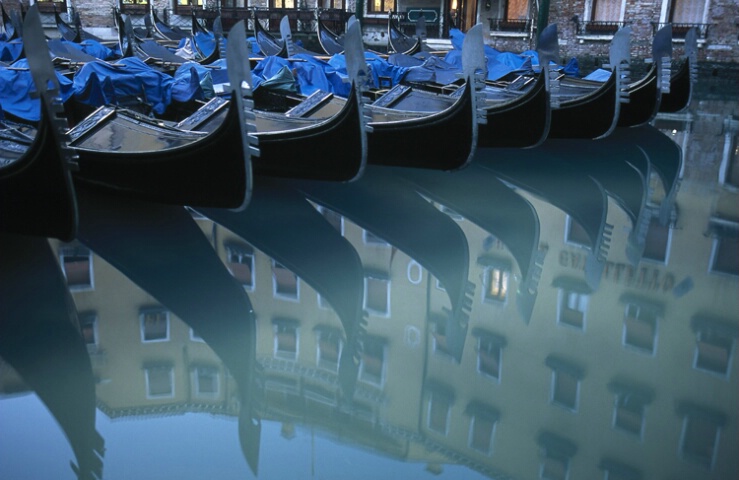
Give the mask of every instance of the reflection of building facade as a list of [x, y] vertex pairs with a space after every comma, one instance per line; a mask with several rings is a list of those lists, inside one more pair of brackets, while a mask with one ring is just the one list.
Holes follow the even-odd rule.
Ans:
[[[676, 208], [667, 227], [655, 220], [648, 231], [644, 258], [635, 266], [625, 256], [630, 220], [611, 199], [607, 222], [615, 227], [600, 286], [595, 290], [585, 282], [583, 250], [575, 222], [545, 200], [520, 191], [535, 207], [541, 223], [541, 243], [547, 251], [537, 301], [528, 326], [516, 308], [515, 293], [522, 275], [514, 257], [499, 239], [439, 204], [439, 211], [452, 217], [465, 234], [470, 248], [469, 276], [477, 285], [461, 361], [450, 350], [449, 297], [437, 280], [409, 255], [384, 242], [381, 232], [369, 232], [325, 209], [322, 213], [359, 252], [365, 270], [364, 303], [368, 322], [358, 358], [356, 387], [348, 399], [341, 387], [341, 360], [348, 347], [343, 323], [311, 285], [231, 232], [203, 218], [196, 219], [229, 270], [250, 295], [257, 317], [257, 354], [263, 398], [259, 410], [264, 419], [282, 422], [284, 436], [298, 435], [296, 425], [309, 425], [322, 434], [402, 460], [424, 462], [437, 472], [449, 463], [463, 464], [486, 475], [519, 478], [731, 478], [736, 471], [738, 374], [736, 347], [739, 317], [737, 299], [737, 123], [723, 112], [706, 121], [693, 121], [699, 112], [704, 119], [711, 104], [703, 102], [688, 113], [660, 118], [656, 124], [683, 145], [686, 165]], [[111, 417], [194, 412], [238, 414], [234, 383], [215, 354], [187, 325], [104, 261], [79, 244], [55, 244], [80, 316], [80, 322], [99, 381], [97, 392], [101, 410]], [[658, 205], [664, 193], [656, 179], [652, 201]], [[5, 384], [18, 391], [17, 382], [4, 378]]]

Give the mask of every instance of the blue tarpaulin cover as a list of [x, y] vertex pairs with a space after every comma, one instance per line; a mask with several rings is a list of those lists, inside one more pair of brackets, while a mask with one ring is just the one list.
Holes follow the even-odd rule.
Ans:
[[61, 38], [62, 43], [69, 48], [75, 48], [95, 57], [102, 60], [110, 60], [118, 57], [115, 51], [109, 48], [97, 41], [91, 39], [83, 40], [81, 43], [71, 42]]
[[23, 47], [22, 41], [18, 40], [14, 40], [10, 41], [0, 41], [0, 61], [7, 62], [12, 62], [18, 59], [22, 51]]
[[[36, 91], [26, 58], [13, 63], [10, 68], [0, 68], [0, 97], [1, 101], [0, 109], [19, 118], [32, 122], [39, 121], [41, 117], [40, 98], [31, 98], [31, 92]], [[58, 73], [56, 74], [60, 87], [60, 98], [65, 101], [73, 94], [72, 81]]]
[[[137, 96], [141, 96], [152, 106], [152, 110], [158, 114], [162, 114], [171, 102], [172, 98], [173, 77], [155, 70], [134, 56], [118, 60], [114, 66], [105, 62], [92, 62], [88, 63], [78, 70], [74, 77], [74, 91], [82, 93], [90, 90], [89, 82], [98, 81], [102, 78], [108, 78], [113, 86], [117, 98]], [[79, 101], [87, 101], [84, 95], [76, 97]], [[106, 99], [106, 103], [114, 103], [115, 99]]]

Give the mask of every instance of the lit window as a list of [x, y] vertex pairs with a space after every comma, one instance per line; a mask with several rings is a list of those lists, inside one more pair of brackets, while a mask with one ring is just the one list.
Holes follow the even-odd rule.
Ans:
[[683, 418], [683, 424], [680, 443], [680, 452], [683, 459], [691, 463], [710, 469], [714, 467], [722, 427], [726, 424], [726, 415], [722, 413], [685, 402], [678, 407], [678, 412]]
[[694, 355], [693, 366], [697, 369], [722, 376], [728, 376], [730, 369], [734, 352], [734, 346], [738, 330], [735, 324], [725, 321], [708, 317], [696, 316], [691, 320], [691, 326], [696, 336], [696, 346]]
[[390, 11], [395, 11], [396, 9], [395, 0], [368, 0], [366, 4], [367, 8], [367, 13], [385, 14]]
[[525, 30], [529, 17], [530, 10], [529, 0], [491, 0], [486, 7], [492, 16], [490, 19], [490, 30], [522, 32]]
[[560, 406], [572, 411], [577, 411], [579, 404], [580, 383], [583, 376], [583, 372], [579, 367], [552, 356], [546, 358], [546, 363], [552, 370], [550, 400], [552, 404]]
[[504, 302], [507, 298], [509, 278], [510, 272], [497, 268], [492, 267], [486, 270], [486, 282], [485, 299], [491, 301]]
[[293, 300], [299, 300], [299, 283], [297, 275], [279, 263], [273, 260], [272, 263], [273, 287], [273, 292], [275, 297]]
[[252, 290], [254, 287], [254, 267], [255, 263], [253, 249], [246, 245], [226, 244], [227, 262], [227, 267], [236, 280], [246, 288]]
[[169, 340], [169, 311], [159, 308], [152, 309], [144, 309], [140, 312], [141, 334], [141, 338], [142, 342], [160, 342]]
[[83, 340], [88, 347], [88, 349], [97, 346], [98, 340], [98, 335], [97, 330], [98, 326], [97, 315], [95, 312], [83, 312], [78, 315], [79, 325]]
[[144, 367], [146, 386], [146, 392], [147, 398], [153, 399], [160, 398], [169, 398], [174, 397], [174, 370], [172, 366], [168, 365], [151, 365]]
[[589, 299], [589, 295], [567, 290], [560, 290], [559, 298], [558, 321], [561, 324], [566, 325], [580, 329], [584, 329], [585, 323], [585, 316]]
[[298, 322], [294, 320], [281, 318], [273, 320], [274, 342], [274, 356], [277, 357], [292, 360], [296, 360], [298, 353], [299, 340], [298, 329]]
[[71, 291], [75, 291], [92, 289], [94, 285], [93, 268], [93, 259], [91, 251], [87, 248], [80, 245], [74, 245], [61, 248], [59, 253], [60, 261], [68, 286]]
[[671, 225], [662, 225], [659, 220], [658, 215], [658, 209], [654, 209], [654, 214], [650, 221], [647, 231], [645, 242], [645, 247], [641, 258], [667, 264], [668, 260], [672, 233]]

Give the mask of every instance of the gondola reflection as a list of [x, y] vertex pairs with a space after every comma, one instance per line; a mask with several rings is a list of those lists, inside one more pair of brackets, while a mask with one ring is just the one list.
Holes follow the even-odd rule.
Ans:
[[[136, 421], [142, 435], [158, 439], [162, 453], [150, 473], [183, 459], [167, 450], [178, 439], [153, 419], [169, 414], [187, 431], [198, 418], [212, 425], [224, 417], [236, 425], [226, 436], [189, 439], [197, 444], [216, 443], [218, 450], [239, 452], [214, 468], [226, 478], [337, 477], [359, 472], [373, 478], [385, 467], [419, 477], [444, 474], [454, 478], [733, 478], [737, 471], [737, 336], [739, 266], [735, 120], [699, 129], [678, 114], [669, 114], [648, 127], [620, 128], [608, 140], [551, 140], [532, 150], [480, 149], [469, 167], [453, 172], [370, 166], [359, 181], [340, 183], [256, 178], [251, 204], [246, 210], [190, 209], [126, 200], [87, 188], [79, 188], [79, 237], [71, 243], [3, 236], [0, 356], [45, 404], [67, 436], [76, 467], [57, 476], [100, 477], [114, 457], [137, 463], [137, 450], [120, 442], [122, 420]], [[79, 320], [76, 325], [63, 298], [71, 294]], [[0, 385], [9, 385], [9, 369], [2, 369]], [[712, 156], [701, 147], [719, 142]], [[46, 270], [35, 269], [46, 258]]]

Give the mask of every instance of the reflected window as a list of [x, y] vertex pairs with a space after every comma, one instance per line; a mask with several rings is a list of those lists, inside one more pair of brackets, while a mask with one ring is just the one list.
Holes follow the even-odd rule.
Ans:
[[273, 291], [275, 297], [286, 299], [295, 300], [299, 300], [299, 283], [297, 275], [279, 263], [272, 259]]
[[447, 357], [451, 357], [451, 353], [448, 347], [447, 337], [448, 317], [443, 315], [439, 315], [431, 318], [430, 319], [432, 330], [432, 344], [434, 353], [440, 355]]
[[654, 354], [656, 345], [657, 327], [657, 313], [654, 309], [645, 308], [637, 304], [629, 303], [626, 307], [623, 329], [623, 344], [642, 352], [650, 354]]
[[713, 240], [710, 269], [711, 272], [739, 276], [739, 239], [728, 237], [715, 237]]
[[84, 343], [87, 345], [88, 349], [96, 347], [98, 343], [98, 335], [97, 331], [98, 325], [98, 318], [96, 312], [83, 312], [78, 315], [80, 330]]
[[576, 454], [577, 449], [573, 442], [550, 432], [543, 432], [538, 437], [537, 442], [540, 448], [540, 456], [541, 458], [539, 478], [549, 480], [566, 480], [569, 474], [570, 460]]
[[724, 377], [728, 376], [734, 353], [734, 346], [737, 336], [737, 327], [726, 321], [704, 317], [694, 317], [691, 322], [691, 326], [696, 336], [696, 344], [693, 363], [694, 368]]
[[174, 368], [170, 365], [152, 365], [144, 367], [146, 386], [146, 392], [147, 398], [153, 399], [158, 398], [169, 398], [174, 397]]
[[636, 436], [642, 438], [645, 422], [646, 406], [652, 401], [653, 395], [652, 391], [642, 387], [637, 387], [619, 382], [612, 382], [609, 386], [609, 390], [614, 393], [613, 427], [619, 430]]
[[368, 336], [363, 339], [360, 364], [359, 369], [359, 379], [364, 382], [376, 386], [383, 387], [385, 378], [385, 369], [386, 343], [382, 338]]
[[736, 134], [732, 135], [728, 132], [725, 136], [725, 142], [724, 153], [721, 167], [719, 177], [720, 182], [726, 186], [732, 187], [735, 189], [739, 188], [739, 138]]
[[211, 366], [198, 366], [192, 369], [192, 384], [194, 396], [199, 397], [210, 398], [217, 397], [220, 392], [220, 382], [219, 369]]
[[487, 405], [477, 402], [472, 402], [466, 408], [465, 413], [470, 416], [470, 427], [469, 431], [468, 444], [470, 448], [485, 455], [492, 455], [493, 441], [496, 426], [499, 416], [498, 411]]
[[317, 350], [316, 354], [317, 360], [317, 364], [320, 368], [334, 372], [338, 372], [339, 361], [343, 347], [343, 343], [340, 330], [331, 328], [316, 327], [317, 341]]
[[68, 287], [72, 291], [86, 290], [94, 287], [93, 278], [93, 260], [91, 251], [87, 248], [80, 245], [75, 245], [61, 248], [59, 254], [61, 266], [67, 282]]
[[274, 357], [292, 360], [297, 359], [299, 343], [299, 323], [295, 320], [282, 318], [273, 320], [274, 342]]
[[683, 423], [680, 442], [680, 453], [683, 459], [691, 463], [710, 469], [714, 467], [722, 428], [726, 422], [726, 417], [723, 413], [691, 404], [681, 404], [678, 413], [683, 416]]
[[582, 370], [578, 367], [555, 357], [551, 356], [546, 359], [546, 363], [552, 370], [550, 398], [551, 403], [575, 412], [578, 410], [579, 402], [580, 385], [583, 374]]
[[432, 384], [429, 388], [427, 418], [427, 425], [430, 430], [439, 434], [447, 435], [449, 428], [451, 407], [454, 401], [454, 397], [450, 389], [437, 385]]
[[635, 468], [618, 461], [609, 459], [603, 459], [598, 467], [604, 471], [604, 480], [640, 480], [644, 477], [641, 471]]
[[344, 234], [344, 217], [330, 209], [320, 206], [317, 207], [317, 208], [324, 218], [343, 236]]
[[169, 324], [169, 312], [161, 308], [149, 308], [141, 310], [140, 314], [141, 334], [141, 342], [157, 342], [168, 341], [170, 337]]
[[227, 267], [236, 280], [247, 289], [253, 290], [255, 284], [254, 277], [255, 259], [253, 249], [247, 245], [226, 244], [227, 262]]
[[190, 340], [196, 342], [204, 342], [204, 340], [195, 330], [191, 328], [190, 331]]
[[570, 244], [586, 247], [590, 246], [592, 242], [581, 224], [568, 215], [566, 218], [566, 242]]
[[499, 382], [501, 374], [501, 365], [503, 348], [506, 344], [505, 338], [487, 331], [476, 328], [471, 332], [477, 339], [477, 370], [484, 376]]
[[377, 236], [373, 233], [367, 230], [363, 230], [363, 240], [365, 244], [373, 246], [379, 246], [388, 247], [391, 245], [381, 238]]
[[507, 298], [510, 271], [501, 268], [491, 267], [485, 270], [485, 300], [495, 302], [504, 302]]
[[645, 259], [667, 264], [668, 260], [672, 233], [672, 229], [670, 224], [662, 225], [659, 220], [657, 213], [658, 209], [655, 209], [655, 214], [651, 219], [647, 231], [645, 242], [645, 246], [642, 258]]
[[558, 311], [557, 320], [559, 324], [565, 325], [582, 330], [585, 328], [586, 312], [589, 300], [589, 294], [566, 289], [560, 289], [559, 294]]
[[378, 273], [367, 273], [364, 279], [364, 308], [371, 314], [386, 317], [390, 315], [390, 281], [386, 274]]

